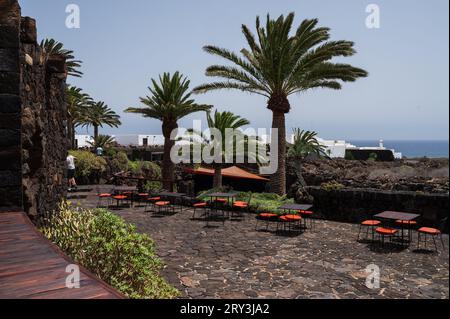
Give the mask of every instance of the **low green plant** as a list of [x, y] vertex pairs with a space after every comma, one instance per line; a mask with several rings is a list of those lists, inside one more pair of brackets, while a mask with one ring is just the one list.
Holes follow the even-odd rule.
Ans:
[[347, 151], [345, 154], [345, 159], [348, 160], [355, 160], [355, 158], [352, 152]]
[[72, 155], [76, 158], [75, 162], [76, 166], [75, 175], [76, 179], [83, 183], [93, 183], [94, 180], [98, 180], [100, 178], [101, 174], [105, 172], [107, 165], [106, 161], [104, 158], [97, 156], [89, 151], [72, 150], [68, 153]]
[[377, 161], [378, 157], [379, 156], [375, 153], [370, 153], [368, 159], [368, 161]]
[[69, 257], [89, 270], [94, 274], [130, 298], [174, 298], [180, 293], [164, 280], [159, 273], [163, 266], [162, 261], [156, 256], [154, 242], [147, 235], [137, 233], [135, 226], [127, 223], [120, 217], [103, 209], [91, 210], [73, 207], [68, 203], [62, 203], [58, 212], [45, 215], [38, 223], [43, 234], [61, 248]]
[[344, 185], [334, 181], [330, 182], [322, 183], [320, 187], [321, 187], [321, 189], [329, 192], [332, 191], [340, 190], [344, 188], [345, 187]]
[[110, 164], [113, 172], [117, 173], [118, 172], [125, 172], [129, 170], [129, 161], [126, 153], [122, 151], [118, 151], [111, 159]]
[[[261, 193], [243, 192], [239, 192], [235, 198], [235, 200], [240, 201], [244, 201], [248, 202], [250, 199], [250, 211], [258, 213], [266, 212], [281, 213], [279, 207], [285, 204], [289, 204], [294, 203], [294, 199], [287, 198], [287, 195], [282, 196], [272, 193]], [[205, 191], [199, 194], [198, 198], [202, 200], [207, 200], [211, 199], [207, 196], [211, 193], [219, 191], [228, 191], [221, 189], [210, 189], [212, 190]]]

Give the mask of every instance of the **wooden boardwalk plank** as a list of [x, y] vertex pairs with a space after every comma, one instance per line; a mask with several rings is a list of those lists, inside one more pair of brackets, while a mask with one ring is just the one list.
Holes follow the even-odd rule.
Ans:
[[65, 284], [67, 276], [66, 267], [70, 264], [75, 264], [52, 243], [43, 237], [23, 212], [10, 212], [4, 213], [0, 212], [0, 299], [9, 298], [16, 299], [20, 298], [53, 299], [110, 299], [125, 298], [121, 294], [80, 266], [80, 288], [67, 288]]

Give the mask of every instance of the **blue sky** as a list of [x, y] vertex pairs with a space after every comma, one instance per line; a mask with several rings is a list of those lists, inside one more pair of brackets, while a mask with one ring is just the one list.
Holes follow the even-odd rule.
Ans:
[[[214, 1], [210, 0], [127, 0], [21, 0], [22, 15], [37, 18], [38, 38], [53, 37], [75, 51], [76, 57], [84, 61], [82, 70], [85, 74], [82, 79], [69, 78], [68, 82], [82, 88], [95, 99], [104, 101], [122, 116], [123, 125], [118, 129], [105, 128], [101, 132], [111, 134], [160, 134], [160, 122], [121, 112], [126, 106], [139, 106], [139, 96], [145, 96], [151, 79], [166, 71], [180, 71], [190, 78], [193, 86], [210, 81], [203, 73], [208, 65], [224, 62], [219, 58], [210, 56], [202, 51], [202, 45], [212, 44], [238, 51], [245, 46], [240, 24], [246, 24], [254, 31], [255, 16], [276, 16], [294, 11], [296, 15], [295, 26], [305, 18], [319, 18], [320, 24], [332, 28], [332, 39], [354, 40], [359, 54], [344, 60], [371, 72], [368, 78], [344, 85], [343, 90], [315, 90], [305, 94], [290, 97], [292, 109], [287, 118], [288, 133], [293, 126], [317, 131], [321, 137], [333, 139], [449, 139], [449, 19], [448, 0], [418, 1], [400, 0], [390, 1], [277, 0]], [[254, 127], [271, 127], [271, 112], [267, 110], [265, 98], [240, 92], [221, 91], [195, 97], [198, 102], [213, 104], [218, 110], [230, 110], [249, 119]], [[65, 28], [66, 4], [78, 4], [81, 11], [81, 29]], [[364, 23], [368, 14], [364, 11], [371, 2], [380, 6], [380, 29], [368, 29]], [[202, 114], [197, 114], [180, 121], [181, 126], [190, 127], [193, 118], [204, 118]]]

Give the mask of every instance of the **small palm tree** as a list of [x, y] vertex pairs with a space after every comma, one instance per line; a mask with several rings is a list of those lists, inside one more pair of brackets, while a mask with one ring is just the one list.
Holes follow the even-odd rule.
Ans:
[[294, 131], [294, 138], [293, 145], [289, 149], [287, 155], [291, 157], [303, 158], [311, 154], [314, 154], [320, 157], [327, 156], [326, 147], [318, 142], [317, 137], [317, 133], [313, 131], [308, 131], [297, 128]]
[[[227, 155], [235, 157], [239, 149], [245, 150], [249, 151], [248, 142], [249, 141], [240, 129], [244, 126], [250, 124], [248, 120], [230, 112], [220, 112], [216, 111], [212, 117], [209, 111], [207, 114], [207, 121], [209, 129], [220, 133], [221, 140], [216, 140], [214, 134], [209, 137], [204, 135], [202, 132], [197, 132], [192, 129], [188, 130], [187, 136], [191, 136], [192, 140], [196, 141], [204, 147], [209, 146], [211, 151], [220, 151], [221, 157], [219, 162], [215, 161], [211, 164], [214, 168], [213, 188], [222, 188], [222, 170], [226, 164], [225, 164]], [[226, 138], [227, 129], [232, 129], [234, 134], [238, 138], [231, 140]], [[247, 157], [255, 157], [258, 155], [247, 152]]]
[[108, 148], [109, 147], [115, 143], [115, 139], [112, 137], [108, 135], [103, 135], [99, 134], [93, 141], [91, 141], [87, 143], [95, 149], [100, 147], [104, 149]]
[[259, 17], [256, 18], [256, 39], [247, 26], [243, 25], [242, 30], [249, 47], [241, 50], [242, 58], [232, 51], [214, 46], [205, 46], [204, 50], [209, 53], [223, 58], [231, 62], [234, 66], [214, 65], [207, 68], [206, 75], [224, 80], [195, 87], [194, 92], [201, 93], [221, 89], [235, 89], [260, 95], [267, 98], [267, 108], [272, 111], [272, 128], [278, 129], [278, 169], [271, 179], [271, 185], [272, 191], [281, 195], [286, 193], [286, 139], [285, 116], [290, 110], [289, 96], [295, 93], [301, 93], [316, 88], [341, 89], [341, 82], [354, 81], [358, 78], [367, 76], [367, 72], [347, 64], [331, 62], [334, 57], [347, 57], [355, 54], [353, 41], [330, 41], [329, 28], [317, 27], [318, 19], [304, 20], [291, 36], [291, 30], [295, 14], [291, 13], [285, 17], [281, 15], [277, 20], [272, 20], [268, 14], [265, 26], [261, 26]]
[[74, 149], [75, 147], [75, 128], [81, 124], [83, 120], [84, 114], [88, 111], [86, 111], [92, 104], [92, 100], [90, 96], [82, 91], [82, 89], [74, 86], [68, 86], [66, 90], [67, 109], [68, 129], [68, 136], [71, 148]]
[[94, 129], [94, 139], [98, 138], [99, 132], [99, 127], [103, 127], [105, 125], [112, 127], [117, 127], [121, 125], [120, 116], [118, 115], [103, 102], [99, 101], [90, 105], [91, 106], [85, 109], [82, 115], [82, 126], [87, 127], [92, 126]]
[[40, 46], [45, 50], [47, 54], [61, 54], [66, 58], [67, 74], [76, 77], [80, 77], [84, 74], [77, 69], [81, 68], [82, 61], [75, 59], [73, 50], [68, 50], [63, 48], [63, 43], [57, 41], [53, 39], [46, 39], [41, 41]]
[[164, 144], [164, 156], [162, 166], [163, 187], [168, 190], [173, 190], [173, 180], [174, 164], [170, 158], [170, 151], [176, 142], [170, 138], [172, 131], [178, 128], [178, 120], [190, 114], [202, 111], [208, 111], [212, 107], [209, 105], [197, 104], [191, 97], [191, 93], [189, 89], [190, 81], [179, 72], [175, 72], [173, 76], [169, 73], [165, 73], [159, 77], [159, 83], [154, 79], [152, 79], [152, 87], [148, 87], [151, 95], [140, 98], [141, 103], [146, 106], [139, 108], [131, 107], [126, 109], [124, 112], [141, 114], [145, 117], [161, 120], [162, 124], [162, 131], [165, 139]]

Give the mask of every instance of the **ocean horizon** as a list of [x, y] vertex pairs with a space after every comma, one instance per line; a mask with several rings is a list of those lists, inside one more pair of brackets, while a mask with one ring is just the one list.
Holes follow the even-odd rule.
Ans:
[[[384, 146], [389, 149], [393, 149], [397, 152], [401, 152], [403, 157], [412, 158], [422, 157], [435, 158], [449, 158], [449, 140], [384, 140]], [[359, 147], [369, 146], [379, 146], [379, 140], [349, 140], [348, 142], [355, 145]]]

